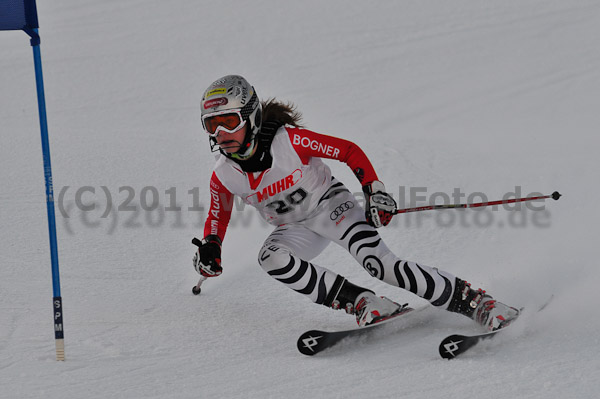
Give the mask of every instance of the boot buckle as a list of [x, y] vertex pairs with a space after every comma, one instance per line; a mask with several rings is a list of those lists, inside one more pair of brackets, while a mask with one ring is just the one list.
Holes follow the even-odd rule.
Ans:
[[479, 304], [480, 303], [482, 298], [486, 291], [484, 290], [478, 289], [476, 294], [469, 304], [471, 308], [475, 309]]
[[352, 303], [347, 303], [345, 309], [346, 313], [349, 314], [353, 315], [354, 313], [354, 308]]
[[464, 287], [461, 294], [463, 302], [464, 301], [467, 299], [467, 298], [470, 291], [470, 286], [471, 284], [465, 281]]

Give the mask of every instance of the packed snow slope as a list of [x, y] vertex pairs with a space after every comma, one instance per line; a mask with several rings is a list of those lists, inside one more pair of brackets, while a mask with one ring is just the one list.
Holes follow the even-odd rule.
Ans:
[[[248, 2], [185, 0], [59, 0], [38, 2], [55, 189], [67, 361], [54, 361], [51, 279], [40, 140], [31, 49], [24, 32], [0, 32], [0, 398], [467, 398], [595, 398], [600, 381], [598, 232], [600, 91], [600, 3], [596, 0], [553, 0], [352, 2], [339, 0], [286, 2], [266, 0]], [[206, 282], [199, 297], [190, 293], [198, 277], [192, 267], [192, 237], [201, 235], [209, 198], [208, 181], [214, 161], [200, 123], [199, 101], [204, 88], [219, 76], [234, 73], [245, 75], [261, 96], [295, 102], [311, 130], [350, 139], [365, 149], [386, 186], [404, 206], [444, 201], [459, 190], [463, 200], [500, 199], [506, 194], [561, 191], [563, 199], [533, 204], [538, 210], [443, 211], [399, 216], [380, 234], [399, 256], [450, 271], [512, 305], [527, 308], [523, 318], [502, 336], [451, 362], [439, 358], [436, 345], [448, 334], [480, 331], [468, 319], [429, 307], [368, 337], [346, 342], [314, 358], [303, 357], [295, 348], [296, 338], [307, 329], [340, 329], [355, 325], [351, 317], [312, 303], [269, 277], [256, 263], [257, 251], [270, 230], [251, 209], [235, 213], [223, 249], [224, 275]], [[423, 308], [427, 302], [371, 278], [342, 248], [331, 246], [314, 261], [388, 297]], [[336, 176], [357, 193], [360, 185], [344, 164], [328, 161]], [[534, 311], [553, 294], [553, 300], [543, 312]]]

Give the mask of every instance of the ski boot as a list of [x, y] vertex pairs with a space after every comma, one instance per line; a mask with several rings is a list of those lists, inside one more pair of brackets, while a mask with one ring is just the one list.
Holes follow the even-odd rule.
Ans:
[[453, 312], [459, 313], [469, 317], [482, 326], [488, 331], [494, 331], [506, 327], [515, 319], [519, 316], [520, 312], [518, 309], [509, 306], [495, 300], [485, 291], [480, 289], [474, 290], [468, 282], [461, 280], [457, 278], [454, 293], [447, 310]]
[[370, 325], [386, 319], [402, 310], [402, 305], [392, 301], [385, 297], [379, 297], [369, 291], [366, 291], [357, 298], [355, 306], [355, 312], [358, 325], [361, 327]]
[[332, 289], [332, 293], [338, 291], [333, 300], [329, 301], [325, 300], [325, 304], [335, 309], [344, 309], [348, 314], [352, 314], [356, 316], [357, 324], [361, 327], [376, 323], [386, 319], [403, 309], [401, 305], [392, 301], [385, 297], [379, 297], [372, 291], [362, 287], [357, 286], [342, 278], [337, 285], [338, 289]]

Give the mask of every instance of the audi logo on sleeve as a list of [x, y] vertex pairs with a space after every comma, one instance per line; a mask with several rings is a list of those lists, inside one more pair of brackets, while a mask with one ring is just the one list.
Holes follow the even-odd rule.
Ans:
[[346, 202], [340, 205], [333, 210], [330, 215], [330, 219], [333, 221], [337, 220], [342, 214], [348, 210], [353, 208], [354, 204], [350, 201], [346, 201]]

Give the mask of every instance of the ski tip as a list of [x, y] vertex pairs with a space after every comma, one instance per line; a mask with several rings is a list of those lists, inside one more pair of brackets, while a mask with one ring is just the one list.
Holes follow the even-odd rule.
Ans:
[[462, 335], [455, 334], [447, 337], [443, 340], [439, 346], [439, 353], [441, 357], [448, 360], [453, 359], [460, 354], [464, 350], [460, 347], [466, 337]]
[[553, 192], [551, 196], [553, 198], [551, 199], [557, 200], [563, 195], [561, 194], [557, 191], [556, 191], [554, 192]]
[[300, 336], [297, 342], [297, 347], [300, 352], [301, 353], [307, 356], [312, 356], [316, 354], [323, 349], [324, 344], [324, 340], [326, 333], [322, 331], [315, 330], [311, 330], [304, 333]]
[[539, 312], [543, 310], [551, 303], [554, 298], [554, 294], [551, 294], [549, 298], [539, 307], [537, 311]]

